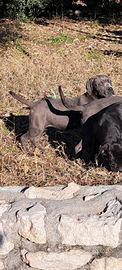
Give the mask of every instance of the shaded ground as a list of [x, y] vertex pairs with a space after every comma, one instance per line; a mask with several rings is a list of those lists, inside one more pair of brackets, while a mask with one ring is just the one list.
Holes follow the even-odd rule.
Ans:
[[98, 74], [106, 74], [110, 76], [116, 94], [121, 96], [122, 90], [122, 23], [118, 23], [100, 24], [96, 21], [92, 22], [86, 20], [77, 22], [73, 21], [55, 19], [50, 21], [42, 19], [37, 21], [37, 23], [21, 23], [17, 21], [6, 20], [0, 20], [0, 86], [1, 92], [0, 97], [0, 112], [1, 116], [0, 123], [0, 185], [23, 185], [25, 186], [36, 185], [34, 186], [67, 184], [69, 182], [74, 181], [79, 184], [86, 185], [109, 184], [120, 182], [122, 179], [122, 173], [112, 173], [103, 168], [93, 168], [95, 167], [86, 168], [79, 159], [74, 159], [74, 147], [79, 140], [81, 135], [81, 130], [76, 130], [69, 132], [64, 132], [53, 129], [49, 129], [40, 139], [40, 143], [46, 150], [42, 152], [36, 151], [34, 157], [27, 157], [25, 153], [21, 150], [19, 139], [20, 135], [26, 131], [28, 127], [28, 116], [29, 110], [22, 104], [13, 99], [9, 94], [10, 90], [20, 93], [29, 100], [37, 100], [43, 97], [44, 94], [58, 97], [58, 86], [61, 85], [64, 92], [68, 97], [76, 96], [82, 94], [85, 90], [85, 83], [89, 78]]

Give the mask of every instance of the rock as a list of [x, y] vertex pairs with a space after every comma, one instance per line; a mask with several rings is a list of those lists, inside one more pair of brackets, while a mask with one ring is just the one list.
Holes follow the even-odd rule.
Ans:
[[[89, 246], [98, 245], [110, 246], [114, 248], [118, 246], [120, 243], [119, 234], [121, 230], [121, 223], [122, 219], [120, 218], [121, 212], [121, 205], [118, 201], [114, 200], [108, 203], [105, 210], [99, 215], [69, 215], [63, 215], [63, 214], [60, 216], [58, 229], [60, 234], [62, 238], [62, 244], [75, 245], [85, 245]], [[82, 213], [82, 208], [81, 211]]]
[[4, 212], [9, 208], [11, 207], [9, 205], [4, 202], [6, 201], [1, 202], [3, 201], [0, 201], [0, 218]]
[[98, 259], [96, 259], [92, 262], [90, 270], [115, 270], [113, 269], [118, 270], [122, 270], [122, 258], [118, 258], [110, 257], [109, 258], [105, 257], [104, 258]]
[[69, 199], [75, 196], [76, 196], [78, 190], [80, 190], [80, 186], [76, 184], [73, 182], [71, 183], [69, 183], [67, 187], [63, 188], [60, 189], [62, 190], [50, 190], [45, 188], [41, 188], [41, 187], [36, 188], [33, 186], [27, 189], [24, 194], [25, 194], [26, 197], [31, 198], [41, 198], [45, 199], [60, 200]]
[[36, 243], [42, 244], [46, 243], [46, 234], [44, 226], [44, 218], [46, 214], [46, 210], [44, 206], [43, 206], [39, 203], [38, 203], [23, 211], [19, 211], [17, 214], [17, 221], [18, 231], [20, 235], [29, 240]]
[[92, 194], [88, 196], [84, 197], [84, 201], [88, 201], [94, 198], [96, 198], [94, 197], [101, 195], [99, 193], [95, 193], [93, 194]]
[[3, 230], [2, 223], [0, 223], [0, 255], [5, 255], [9, 253], [14, 247], [14, 244], [8, 241], [7, 240], [4, 234]]
[[4, 265], [2, 261], [0, 261], [0, 270], [4, 269]]
[[[25, 187], [0, 187], [0, 270], [11, 270], [15, 269], [22, 270], [36, 270], [41, 269], [45, 270], [54, 269], [58, 270], [62, 269], [87, 270], [95, 269], [106, 270], [106, 265], [110, 270], [114, 265], [116, 270], [121, 269], [122, 251], [122, 228], [121, 230], [122, 189], [122, 185], [98, 186], [82, 186], [72, 183], [67, 186], [56, 186], [39, 188], [34, 188], [34, 194], [32, 193], [33, 187], [29, 189]], [[27, 192], [30, 197], [27, 197]], [[118, 268], [120, 264], [120, 269]]]
[[75, 15], [79, 17], [81, 16], [81, 11], [79, 10], [75, 10]]
[[90, 261], [92, 257], [90, 253], [82, 250], [72, 250], [59, 253], [52, 252], [48, 253], [40, 251], [36, 252], [27, 252], [26, 250], [22, 250], [22, 255], [24, 262], [34, 268], [46, 270], [73, 270], [78, 268], [84, 265]]

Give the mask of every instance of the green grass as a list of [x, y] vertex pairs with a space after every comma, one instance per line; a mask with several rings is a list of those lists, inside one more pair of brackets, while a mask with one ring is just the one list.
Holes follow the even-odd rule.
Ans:
[[98, 21], [96, 20], [91, 22], [91, 27], [95, 27], [93, 26], [98, 27]]
[[71, 42], [77, 37], [70, 37], [66, 34], [61, 33], [61, 35], [60, 33], [57, 37], [53, 37], [53, 35], [51, 38], [47, 38], [46, 40], [39, 42], [42, 44], [51, 44], [53, 46], [58, 45], [61, 46], [59, 45], [66, 43], [67, 42]]
[[99, 58], [100, 60], [100, 56], [99, 52], [95, 50], [92, 50], [88, 52], [88, 59], [90, 59], [94, 58], [98, 60]]
[[51, 95], [47, 95], [48, 98], [52, 98], [56, 99], [59, 95], [58, 93], [54, 93], [56, 92], [52, 89], [54, 88], [51, 88], [51, 92], [52, 94]]
[[7, 135], [8, 133], [9, 135], [9, 130], [6, 128], [2, 129], [1, 130], [2, 133]]
[[19, 46], [18, 48], [20, 52], [25, 52], [25, 48], [23, 46]]

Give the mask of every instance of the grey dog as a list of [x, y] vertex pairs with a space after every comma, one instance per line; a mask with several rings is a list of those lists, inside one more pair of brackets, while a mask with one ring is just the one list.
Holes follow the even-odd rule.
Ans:
[[[114, 95], [114, 91], [112, 87], [111, 81], [107, 75], [98, 75], [94, 77], [89, 79], [86, 83], [86, 87], [87, 93], [95, 99], [104, 98], [110, 97], [110, 96]], [[74, 109], [74, 107], [89, 103], [86, 101], [86, 94], [85, 92], [82, 96], [73, 98], [71, 99], [67, 99], [64, 95], [60, 88], [59, 87], [59, 91], [62, 102], [64, 106], [70, 110]]]
[[[22, 97], [16, 94], [12, 91], [10, 91], [10, 93], [14, 98], [30, 107], [29, 122], [29, 130], [23, 135], [22, 135], [20, 139], [22, 147], [24, 151], [30, 154], [28, 146], [29, 141], [31, 141], [34, 146], [42, 150], [39, 143], [39, 139], [47, 127], [53, 127], [62, 130], [74, 128], [77, 128], [81, 126], [81, 116], [80, 112], [69, 111], [62, 103], [61, 99], [50, 99], [50, 103], [57, 111], [56, 113], [51, 111], [45, 99], [41, 99], [40, 101], [34, 102], [30, 102], [26, 100]], [[72, 103], [76, 106], [82, 106], [83, 104], [87, 104], [94, 100], [95, 99], [101, 97], [105, 97], [105, 95], [110, 96], [114, 93], [113, 89], [109, 80], [109, 83], [108, 81], [109, 87], [105, 85], [103, 94], [101, 94], [101, 86], [96, 83], [96, 89], [95, 86], [95, 82], [93, 78], [86, 82], [86, 93], [79, 97], [73, 98]], [[99, 84], [103, 84], [103, 77], [97, 79], [97, 75], [94, 79], [99, 81]]]

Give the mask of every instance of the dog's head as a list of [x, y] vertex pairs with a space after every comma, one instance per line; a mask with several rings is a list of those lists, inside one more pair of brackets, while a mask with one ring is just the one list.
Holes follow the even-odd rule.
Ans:
[[113, 95], [114, 95], [114, 91], [112, 87], [111, 81], [107, 75], [98, 75], [90, 79], [86, 82], [86, 90], [90, 96], [91, 95], [96, 96], [98, 98], [104, 98], [109, 97]]
[[107, 144], [103, 145], [100, 150], [97, 156], [99, 166], [100, 165], [102, 164], [102, 166], [106, 167], [109, 171], [113, 171], [115, 172], [120, 171], [121, 173], [122, 169], [122, 142], [115, 142], [117, 143], [113, 142], [115, 143]]

